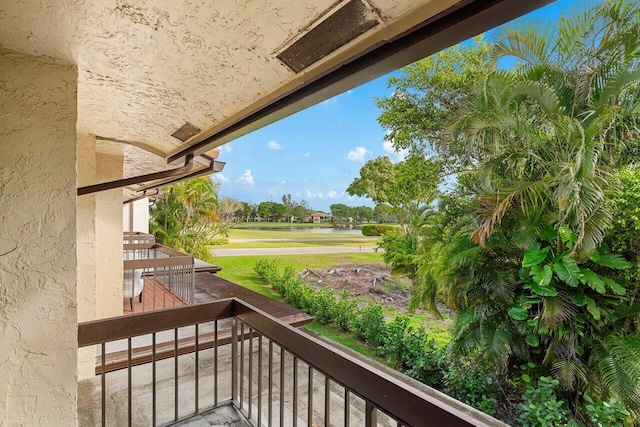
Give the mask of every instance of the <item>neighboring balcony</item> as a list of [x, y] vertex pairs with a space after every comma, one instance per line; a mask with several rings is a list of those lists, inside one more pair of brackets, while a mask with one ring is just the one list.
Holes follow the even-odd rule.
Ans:
[[[160, 425], [307, 426], [439, 426], [504, 425], [500, 422], [436, 391], [378, 367], [309, 335], [238, 298], [231, 298], [213, 302], [84, 323], [78, 326], [79, 347], [97, 346], [96, 377], [79, 383], [79, 426]], [[124, 355], [119, 364], [112, 364], [107, 356], [116, 349]]]

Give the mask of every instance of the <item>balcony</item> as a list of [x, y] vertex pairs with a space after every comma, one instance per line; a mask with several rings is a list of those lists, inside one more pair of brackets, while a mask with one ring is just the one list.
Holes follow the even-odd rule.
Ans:
[[124, 298], [123, 313], [130, 314], [176, 307], [192, 304], [194, 299], [194, 280], [195, 262], [194, 257], [155, 243], [155, 236], [139, 233], [125, 233], [123, 237], [123, 257], [124, 261], [123, 294]]
[[[504, 425], [498, 421], [436, 391], [413, 383], [304, 333], [238, 298], [231, 298], [213, 302], [84, 323], [78, 326], [78, 342], [80, 347], [97, 346], [97, 376], [79, 383], [79, 426], [136, 425], [200, 425], [307, 426], [428, 426]], [[123, 364], [109, 366], [106, 355], [115, 348], [121, 348], [126, 357]], [[148, 347], [148, 359], [135, 357], [140, 347]]]

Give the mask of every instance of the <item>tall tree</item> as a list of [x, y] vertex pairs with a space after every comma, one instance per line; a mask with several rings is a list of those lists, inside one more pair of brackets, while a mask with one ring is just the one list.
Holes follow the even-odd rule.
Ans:
[[216, 212], [218, 205], [217, 185], [208, 177], [202, 177], [180, 182], [164, 188], [161, 195], [151, 210], [150, 230], [156, 236], [156, 240], [160, 243], [188, 253], [206, 261], [213, 259], [207, 247], [216, 236], [216, 228], [219, 218]]
[[[460, 351], [478, 348], [505, 370], [521, 359], [557, 378], [572, 403], [584, 392], [618, 399], [639, 419], [640, 413], [640, 337], [637, 332], [639, 306], [632, 302], [638, 298], [638, 289], [623, 279], [628, 263], [602, 244], [613, 220], [614, 200], [606, 194], [615, 194], [619, 185], [618, 164], [631, 145], [637, 144], [639, 133], [637, 124], [640, 71], [637, 66], [640, 55], [639, 7], [636, 3], [617, 0], [603, 3], [572, 17], [563, 17], [554, 25], [527, 23], [504, 28], [492, 52], [496, 61], [505, 56], [516, 56], [517, 70], [495, 71], [480, 79], [473, 102], [469, 103], [443, 137], [435, 142], [439, 152], [447, 152], [453, 140], [466, 142], [455, 150], [462, 163], [475, 165], [470, 193], [479, 204], [453, 226], [454, 234], [424, 248], [433, 259], [424, 269], [423, 297], [433, 298], [434, 285], [440, 286], [442, 295], [458, 310], [453, 344]], [[442, 231], [452, 230], [451, 223], [443, 222]]]
[[415, 154], [394, 165], [386, 155], [366, 162], [360, 171], [360, 177], [355, 179], [346, 190], [351, 195], [366, 196], [378, 203], [386, 203], [390, 205], [402, 225], [406, 228], [411, 224], [411, 220], [421, 208], [430, 203], [437, 197], [442, 167], [442, 161], [427, 158], [423, 154]]
[[462, 108], [474, 99], [473, 91], [476, 81], [496, 67], [490, 62], [489, 47], [484, 41], [482, 36], [478, 36], [469, 44], [460, 44], [416, 62], [402, 69], [400, 75], [389, 77], [388, 86], [393, 89], [393, 94], [386, 98], [380, 98], [375, 101], [382, 112], [377, 120], [387, 131], [385, 139], [391, 142], [396, 149], [408, 149], [415, 154], [422, 154], [436, 149], [440, 151], [442, 159], [452, 166], [461, 167], [456, 150], [461, 146], [450, 140], [448, 145], [434, 143], [445, 139], [442, 133], [452, 116], [456, 116]]
[[346, 220], [349, 218], [354, 216], [354, 209], [351, 207], [341, 203], [339, 204], [334, 204], [330, 205], [330, 211], [335, 220], [342, 221]]

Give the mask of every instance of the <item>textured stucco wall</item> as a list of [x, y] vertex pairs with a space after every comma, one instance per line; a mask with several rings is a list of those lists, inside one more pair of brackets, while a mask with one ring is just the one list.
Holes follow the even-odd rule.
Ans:
[[75, 425], [77, 386], [76, 367], [77, 347], [76, 278], [76, 154], [77, 74], [74, 67], [0, 49], [0, 425], [14, 426], [57, 425]]
[[[122, 189], [115, 189], [78, 197], [78, 218], [77, 223], [78, 237], [78, 321], [83, 321], [122, 315], [122, 228]], [[78, 134], [78, 185], [83, 186], [122, 178], [123, 163], [122, 146], [118, 144], [97, 142], [93, 136]]]
[[[96, 319], [123, 315], [123, 240], [122, 235], [123, 231], [122, 212], [123, 192], [121, 188], [95, 193], [96, 205], [96, 225], [95, 229], [96, 245]], [[122, 144], [105, 143], [98, 141], [96, 145], [96, 182], [105, 182], [122, 178], [123, 163]]]

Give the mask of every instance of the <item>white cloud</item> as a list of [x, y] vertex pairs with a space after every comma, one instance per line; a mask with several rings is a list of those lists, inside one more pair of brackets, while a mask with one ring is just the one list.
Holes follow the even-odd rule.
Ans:
[[285, 180], [283, 180], [279, 183], [282, 185], [286, 185], [287, 181]]
[[326, 196], [323, 192], [311, 192], [311, 191], [307, 189], [306, 192], [306, 198], [309, 199], [313, 199], [315, 198], [320, 199], [324, 199], [325, 197], [329, 198], [329, 197], [328, 193]]
[[233, 146], [229, 144], [225, 144], [220, 147], [221, 151], [226, 152], [224, 153], [229, 153], [233, 150]]
[[219, 182], [224, 183], [228, 182], [231, 180], [227, 177], [226, 177], [221, 173], [217, 173], [212, 176], [216, 177], [219, 181]]
[[382, 145], [383, 151], [390, 155], [391, 159], [394, 160], [391, 156], [395, 156], [397, 162], [398, 161], [403, 161], [408, 155], [408, 150], [406, 149], [402, 149], [398, 151], [394, 148], [391, 141], [385, 140]]
[[306, 152], [304, 155], [305, 158], [309, 158], [311, 156], [310, 152]]
[[301, 193], [300, 192], [296, 192], [295, 195], [297, 197], [301, 197]]
[[274, 150], [281, 150], [285, 147], [283, 144], [279, 144], [278, 142], [274, 140], [270, 140], [267, 145], [269, 149]]
[[331, 199], [335, 199], [340, 197], [344, 194], [343, 193], [339, 193], [334, 190], [330, 190], [326, 195], [327, 198]]
[[348, 160], [355, 162], [364, 162], [365, 160], [365, 156], [366, 156], [368, 152], [366, 148], [359, 146], [349, 151], [345, 157]]
[[253, 175], [252, 174], [250, 170], [245, 170], [244, 174], [236, 181], [246, 184], [253, 185], [255, 184]]

